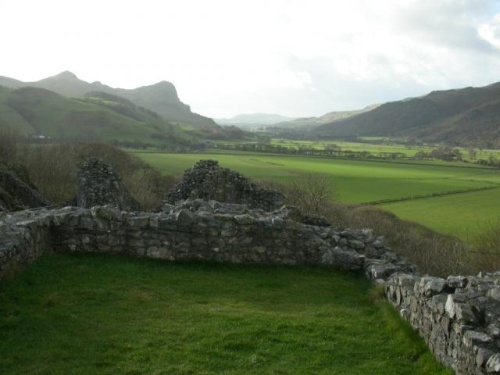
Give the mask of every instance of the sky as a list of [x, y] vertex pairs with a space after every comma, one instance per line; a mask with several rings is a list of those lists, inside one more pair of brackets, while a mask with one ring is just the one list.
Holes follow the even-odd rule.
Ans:
[[0, 38], [1, 42], [0, 75], [26, 81], [36, 81], [68, 70], [87, 82], [99, 81], [113, 87], [134, 88], [168, 80], [175, 85], [180, 99], [196, 113], [215, 118], [229, 117], [244, 113], [274, 113], [292, 117], [320, 116], [327, 112], [360, 109], [369, 105], [424, 95], [432, 91], [483, 86], [500, 81], [500, 0], [104, 0], [0, 0]]

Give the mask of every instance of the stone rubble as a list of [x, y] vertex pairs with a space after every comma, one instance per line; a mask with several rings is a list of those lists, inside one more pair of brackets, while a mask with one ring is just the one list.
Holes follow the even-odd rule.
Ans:
[[86, 160], [80, 167], [78, 171], [78, 179], [76, 203], [77, 207], [89, 208], [99, 205], [110, 205], [125, 210], [138, 210], [140, 207], [138, 202], [132, 197], [124, 186], [119, 176], [110, 165], [97, 158], [92, 157]]
[[284, 198], [282, 194], [272, 190], [264, 189], [255, 184], [239, 173], [219, 166], [217, 161], [213, 160], [199, 160], [192, 168], [185, 171], [183, 177], [182, 182], [176, 186], [169, 192], [165, 195], [165, 203], [174, 204], [179, 201], [190, 199], [195, 199], [214, 200], [222, 202], [241, 204], [245, 204], [250, 208], [260, 208], [267, 211], [271, 211], [282, 206]]
[[0, 212], [5, 211], [11, 211], [22, 210], [30, 208], [45, 207], [50, 206], [51, 202], [46, 199], [35, 189], [17, 177], [14, 173], [7, 171], [0, 171]]

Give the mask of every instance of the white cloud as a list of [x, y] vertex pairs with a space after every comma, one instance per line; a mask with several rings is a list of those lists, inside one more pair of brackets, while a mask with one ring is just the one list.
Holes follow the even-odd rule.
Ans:
[[182, 100], [191, 105], [194, 110], [207, 115], [220, 116], [254, 111], [298, 115], [318, 115], [334, 110], [359, 108], [368, 104], [424, 94], [430, 90], [483, 85], [497, 81], [500, 68], [500, 8], [491, 0], [261, 0], [245, 1], [223, 0], [120, 0], [89, 0], [85, 2], [20, 0], [0, 3], [0, 33], [3, 37], [3, 52], [0, 74], [24, 80], [36, 80], [68, 69], [87, 81], [99, 80], [113, 86], [130, 88], [167, 80], [175, 84]]
[[500, 50], [500, 15], [496, 15], [492, 20], [483, 24], [479, 27], [479, 35], [486, 41], [496, 48]]

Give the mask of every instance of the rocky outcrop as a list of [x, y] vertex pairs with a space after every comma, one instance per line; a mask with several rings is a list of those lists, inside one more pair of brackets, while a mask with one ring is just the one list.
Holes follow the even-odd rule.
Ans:
[[24, 82], [6, 77], [0, 77], [0, 85], [13, 88], [34, 87], [49, 90], [63, 96], [70, 98], [83, 98], [88, 94], [92, 92], [101, 92], [118, 96], [131, 101], [136, 105], [146, 108], [158, 114], [168, 121], [186, 124], [197, 127], [220, 130], [220, 127], [211, 119], [192, 112], [189, 106], [183, 103], [179, 98], [175, 87], [172, 83], [164, 81], [148, 86], [139, 87], [134, 89], [127, 89], [113, 88], [97, 81], [92, 83], [80, 80], [73, 72], [65, 71], [55, 76], [50, 77], [34, 82]]
[[78, 172], [78, 182], [76, 203], [78, 207], [87, 208], [102, 205], [109, 205], [120, 209], [133, 211], [139, 209], [139, 204], [132, 197], [124, 186], [120, 178], [111, 166], [96, 158], [90, 158], [83, 163]]
[[50, 206], [52, 204], [46, 199], [36, 190], [21, 180], [14, 174], [8, 171], [0, 171], [0, 211], [12, 211], [23, 210], [29, 208], [33, 208]]
[[179, 201], [189, 199], [218, 200], [216, 201], [243, 204], [247, 205], [251, 208], [259, 208], [267, 211], [271, 211], [280, 207], [283, 205], [283, 195], [273, 190], [269, 190], [261, 188], [240, 174], [229, 169], [220, 167], [217, 161], [211, 160], [201, 160], [190, 169], [184, 172], [183, 178], [182, 182], [173, 188], [165, 197], [165, 202], [169, 204], [174, 204]]

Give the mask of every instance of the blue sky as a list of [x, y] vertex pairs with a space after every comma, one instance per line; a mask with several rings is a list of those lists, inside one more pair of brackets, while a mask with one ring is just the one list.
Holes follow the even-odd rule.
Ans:
[[3, 52], [0, 64], [0, 75], [27, 81], [37, 80], [69, 70], [85, 81], [100, 81], [114, 87], [133, 88], [167, 80], [175, 85], [182, 101], [191, 106], [193, 111], [212, 117], [227, 117], [242, 113], [275, 113], [291, 116], [317, 116], [331, 111], [358, 109], [372, 104], [423, 95], [431, 91], [489, 84], [500, 80], [500, 5], [498, 0], [162, 0], [89, 0], [82, 2], [55, 0], [0, 0], [2, 46]]

